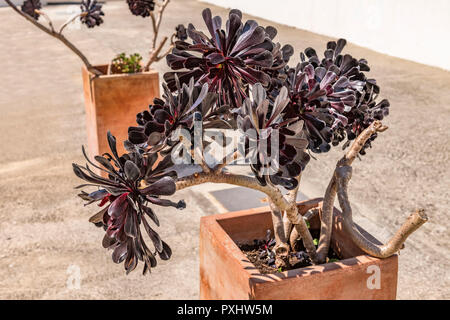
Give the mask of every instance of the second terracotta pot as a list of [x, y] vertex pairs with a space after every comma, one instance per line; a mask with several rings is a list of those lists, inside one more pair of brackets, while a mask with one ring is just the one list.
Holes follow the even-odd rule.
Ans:
[[116, 137], [119, 154], [125, 152], [122, 142], [128, 138], [128, 127], [136, 125], [136, 114], [147, 109], [155, 97], [159, 97], [159, 81], [158, 72], [154, 70], [133, 74], [118, 74], [106, 75], [107, 71], [108, 65], [96, 65], [95, 68], [106, 74], [96, 77], [84, 67], [82, 69], [86, 115], [86, 121], [88, 141], [88, 152], [90, 157], [108, 152], [110, 152], [107, 140], [107, 132], [109, 131]]

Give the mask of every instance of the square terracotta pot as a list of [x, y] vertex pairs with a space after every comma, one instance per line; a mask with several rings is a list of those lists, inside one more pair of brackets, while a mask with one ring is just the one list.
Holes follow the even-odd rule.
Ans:
[[136, 114], [144, 110], [146, 110], [155, 97], [159, 97], [159, 83], [158, 72], [154, 70], [147, 72], [132, 74], [118, 74], [106, 75], [107, 71], [108, 65], [99, 65], [94, 67], [106, 74], [96, 77], [84, 67], [82, 69], [86, 115], [86, 121], [88, 140], [88, 153], [91, 158], [95, 156], [106, 152], [110, 152], [107, 141], [107, 132], [109, 131], [116, 137], [118, 150], [119, 154], [125, 152], [122, 142], [128, 138], [128, 127], [136, 125]]
[[[385, 259], [380, 259], [368, 256], [361, 251], [342, 230], [342, 217], [340, 212], [335, 208], [331, 246], [342, 259], [337, 262], [329, 263], [272, 274], [261, 274], [234, 242], [245, 243], [253, 243], [253, 239], [263, 239], [268, 228], [273, 230], [270, 212], [267, 207], [202, 217], [200, 229], [200, 299], [284, 299], [288, 300], [311, 299], [395, 299], [397, 287], [398, 255]], [[302, 214], [310, 208], [320, 205], [322, 199], [315, 199], [297, 203]], [[320, 225], [319, 216], [310, 222], [312, 229], [318, 229]], [[358, 227], [365, 236], [376, 241], [370, 234]]]

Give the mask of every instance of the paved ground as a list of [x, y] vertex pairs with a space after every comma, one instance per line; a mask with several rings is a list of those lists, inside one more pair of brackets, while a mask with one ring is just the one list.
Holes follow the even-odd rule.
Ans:
[[[101, 248], [102, 232], [86, 222], [93, 209], [83, 207], [73, 188], [78, 182], [71, 171], [71, 162], [82, 162], [80, 146], [86, 142], [80, 61], [62, 45], [37, 29], [7, 8], [0, 8], [0, 59], [3, 63], [0, 75], [0, 144], [2, 153], [0, 163], [0, 298], [55, 299], [79, 298], [102, 299], [194, 299], [198, 297], [198, 226], [200, 216], [226, 211], [227, 196], [222, 190], [218, 200], [210, 193], [230, 187], [220, 185], [202, 186], [180, 192], [175, 198], [187, 200], [188, 208], [182, 212], [170, 209], [159, 210], [162, 224], [161, 233], [174, 250], [173, 259], [159, 265], [150, 276], [143, 278], [138, 271], [126, 277], [122, 267], [111, 263], [110, 254]], [[386, 122], [390, 129], [381, 135], [362, 162], [355, 162], [351, 190], [357, 222], [385, 241], [415, 207], [427, 208], [431, 220], [408, 240], [406, 249], [401, 253], [398, 297], [402, 299], [421, 299], [450, 298], [448, 213], [450, 176], [449, 164], [450, 72], [383, 55], [360, 47], [350, 45], [347, 49], [354, 56], [367, 58], [372, 67], [372, 73], [382, 87], [382, 95], [391, 100], [391, 115]], [[96, 63], [104, 63], [121, 51], [146, 53], [150, 42], [150, 21], [130, 15], [123, 1], [105, 4], [106, 23], [98, 30], [70, 30], [67, 35]], [[322, 195], [336, 160], [343, 154], [339, 149], [311, 162], [302, 182], [302, 192], [309, 197]], [[167, 10], [162, 30], [169, 33], [174, 25], [190, 21], [201, 27], [201, 11], [204, 4], [190, 0], [174, 0]], [[275, 25], [279, 31], [278, 41], [291, 43], [298, 51], [311, 46], [322, 52], [329, 38], [285, 26]], [[56, 24], [62, 23], [72, 12], [68, 6], [52, 6], [45, 8]], [[79, 290], [68, 290], [66, 283], [71, 271], [78, 267], [83, 281]], [[154, 66], [161, 72], [168, 70], [163, 61]], [[215, 13], [225, 15], [226, 9], [212, 8]], [[272, 24], [259, 18], [261, 25]], [[233, 190], [228, 197], [232, 200]]]

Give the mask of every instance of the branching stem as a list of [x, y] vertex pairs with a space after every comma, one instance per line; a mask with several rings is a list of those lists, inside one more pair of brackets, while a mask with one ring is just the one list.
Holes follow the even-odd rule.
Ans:
[[387, 127], [382, 125], [381, 121], [374, 121], [371, 125], [364, 130], [355, 140], [343, 158], [338, 161], [335, 171], [325, 192], [322, 210], [321, 225], [321, 229], [317, 253], [317, 258], [319, 263], [325, 262], [328, 252], [330, 244], [332, 232], [332, 219], [334, 204], [337, 192], [336, 171], [343, 166], [350, 166], [361, 150], [366, 142], [374, 133], [386, 131]]
[[169, 37], [164, 37], [162, 41], [156, 47], [157, 40], [162, 19], [163, 14], [165, 9], [171, 0], [164, 0], [162, 4], [158, 8], [157, 16], [152, 12], [150, 12], [150, 16], [152, 23], [153, 33], [152, 44], [149, 59], [145, 66], [144, 70], [149, 72], [150, 67], [153, 62], [158, 61], [167, 55], [173, 47], [173, 37], [171, 37], [171, 45], [169, 49], [166, 53], [161, 56], [158, 56], [168, 38]]
[[348, 183], [351, 178], [352, 170], [350, 166], [344, 166], [336, 169], [336, 177], [338, 188], [338, 198], [343, 216], [343, 226], [345, 231], [349, 234], [353, 241], [355, 243], [365, 252], [372, 256], [380, 258], [386, 258], [394, 254], [403, 248], [403, 244], [409, 236], [429, 219], [423, 210], [418, 210], [411, 214], [390, 240], [386, 244], [382, 245], [375, 244], [360, 233], [353, 222], [352, 215], [352, 210], [348, 199], [348, 195], [347, 191], [348, 187]]
[[197, 185], [209, 182], [214, 183], [225, 183], [249, 188], [260, 191], [266, 194], [277, 208], [282, 211], [285, 211], [287, 216], [298, 232], [301, 236], [305, 247], [312, 261], [316, 261], [316, 251], [312, 237], [303, 218], [299, 213], [296, 202], [289, 202], [282, 194], [278, 188], [267, 185], [264, 186], [260, 185], [257, 179], [249, 176], [226, 173], [221, 174], [209, 173], [195, 173], [193, 175], [179, 179], [176, 184], [178, 190]]
[[[94, 68], [90, 63], [84, 54], [73, 44], [66, 38], [61, 34], [55, 31], [50, 21], [50, 28], [47, 27], [40, 23], [29, 15], [24, 13], [20, 10], [9, 0], [4, 1], [17, 13], [30, 22], [43, 31], [59, 40], [64, 44], [78, 56], [83, 62], [88, 70], [96, 75], [103, 75], [100, 71]], [[49, 19], [48, 17], [45, 19]]]

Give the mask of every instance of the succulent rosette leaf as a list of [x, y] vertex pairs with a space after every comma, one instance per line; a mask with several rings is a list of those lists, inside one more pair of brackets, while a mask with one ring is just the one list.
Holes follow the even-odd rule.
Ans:
[[155, 6], [155, 4], [154, 0], [127, 0], [127, 3], [132, 14], [138, 16], [140, 16], [144, 18], [150, 16], [150, 12], [154, 10]]
[[220, 112], [225, 112], [224, 107], [219, 110], [216, 107], [217, 94], [208, 92], [208, 84], [198, 85], [194, 85], [194, 80], [192, 77], [189, 84], [182, 84], [178, 81], [176, 81], [177, 92], [171, 92], [167, 86], [163, 83], [164, 93], [162, 99], [156, 98], [150, 106], [149, 109], [137, 114], [137, 122], [138, 126], [130, 127], [128, 131], [128, 140], [131, 144], [138, 145], [148, 150], [153, 153], [158, 152], [165, 154], [169, 153], [175, 145], [179, 143], [179, 137], [174, 134], [178, 128], [186, 129], [190, 132], [192, 131], [194, 122], [194, 113], [197, 111], [205, 116], [202, 120], [206, 123], [208, 119], [212, 121], [216, 120]]
[[21, 11], [32, 17], [33, 19], [38, 20], [40, 15], [36, 10], [40, 10], [42, 7], [40, 0], [28, 0], [24, 1], [21, 7]]
[[[115, 263], [123, 263], [127, 274], [135, 269], [139, 260], [144, 263], [144, 274], [157, 264], [156, 255], [165, 261], [171, 257], [171, 249], [150, 225], [150, 220], [159, 227], [159, 220], [153, 210], [153, 205], [164, 206], [171, 206], [181, 209], [185, 207], [183, 200], [176, 203], [160, 197], [174, 194], [176, 188], [174, 180], [176, 173], [170, 170], [170, 162], [165, 159], [155, 166], [157, 155], [145, 156], [138, 151], [118, 156], [114, 137], [108, 132], [108, 141], [112, 154], [107, 153], [102, 156], [95, 156], [96, 164], [89, 160], [83, 148], [83, 152], [88, 163], [84, 166], [73, 164], [74, 174], [87, 182], [76, 188], [90, 187], [95, 186], [98, 190], [88, 193], [83, 191], [78, 195], [89, 204], [96, 202], [102, 209], [89, 219], [98, 226], [103, 226], [106, 231], [102, 244], [104, 248], [113, 249], [112, 258]], [[141, 230], [142, 224], [153, 244], [154, 250], [150, 249], [145, 242]], [[89, 165], [108, 174], [106, 178], [94, 173]]]
[[87, 25], [88, 28], [92, 28], [96, 26], [98, 26], [103, 23], [102, 15], [103, 16], [104, 16], [104, 12], [102, 10], [102, 5], [97, 2], [97, 0], [82, 0], [80, 6], [82, 14], [80, 17], [81, 22]]
[[248, 84], [260, 83], [267, 87], [271, 82], [271, 77], [261, 69], [272, 67], [273, 62], [272, 51], [274, 46], [269, 33], [251, 19], [242, 24], [242, 13], [238, 10], [231, 10], [226, 25], [226, 30], [222, 30], [222, 19], [218, 16], [212, 17], [211, 9], [204, 9], [203, 18], [210, 34], [210, 38], [191, 24], [188, 25], [187, 33], [192, 42], [176, 41], [174, 50], [166, 58], [169, 66], [174, 70], [181, 70], [165, 73], [164, 78], [171, 90], [176, 90], [175, 75], [179, 77], [180, 82], [187, 83], [192, 76], [197, 83], [208, 83], [210, 91], [218, 93], [220, 101], [239, 107], [247, 95], [247, 88]]
[[[271, 84], [267, 90], [270, 93], [274, 88], [278, 88], [277, 92], [283, 87], [286, 80], [287, 76], [286, 72], [289, 68], [287, 64], [294, 52], [294, 49], [291, 45], [287, 44], [283, 46], [279, 43], [274, 43], [272, 51], [273, 62], [272, 66], [261, 69], [271, 77]], [[273, 40], [277, 33], [277, 31], [274, 27], [268, 26], [266, 30], [272, 40]]]
[[183, 24], [179, 24], [175, 29], [175, 37], [179, 40], [183, 41], [187, 40], [188, 36], [187, 34], [187, 30]]
[[303, 131], [303, 121], [297, 116], [291, 117], [284, 111], [289, 102], [288, 91], [284, 86], [273, 103], [266, 96], [266, 92], [261, 84], [255, 84], [252, 88], [250, 97], [246, 99], [237, 118], [238, 127], [245, 137], [245, 154], [250, 157], [252, 170], [260, 183], [264, 185], [269, 181], [273, 184], [282, 186], [290, 190], [297, 186], [296, 178], [305, 167], [309, 160], [309, 155], [305, 152], [308, 142]]

